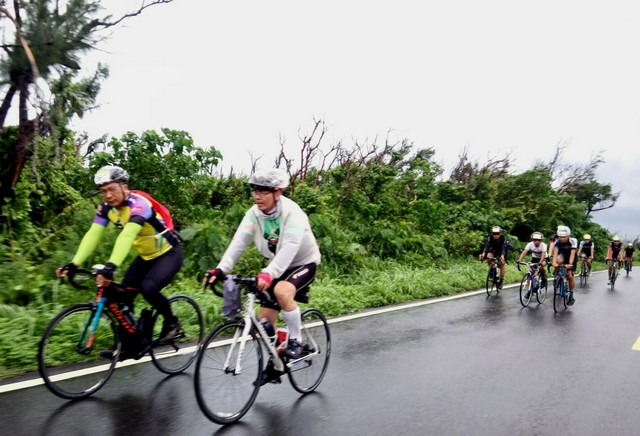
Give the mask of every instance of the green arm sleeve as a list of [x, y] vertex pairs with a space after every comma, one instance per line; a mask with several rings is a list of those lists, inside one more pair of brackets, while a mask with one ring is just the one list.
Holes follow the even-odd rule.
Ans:
[[84, 236], [72, 261], [76, 265], [81, 265], [90, 255], [94, 251], [98, 244], [105, 230], [105, 226], [95, 223], [93, 223], [90, 228]]
[[128, 255], [132, 246], [134, 240], [142, 229], [142, 225], [131, 222], [128, 222], [124, 227], [122, 231], [116, 240], [114, 246], [112, 253], [108, 261], [119, 267]]

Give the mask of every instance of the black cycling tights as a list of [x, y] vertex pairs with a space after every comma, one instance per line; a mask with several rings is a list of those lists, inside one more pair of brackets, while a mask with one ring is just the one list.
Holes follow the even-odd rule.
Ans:
[[[160, 291], [169, 284], [173, 277], [178, 273], [182, 266], [183, 262], [183, 253], [179, 244], [166, 253], [152, 260], [144, 260], [139, 256], [134, 259], [126, 272], [122, 283], [126, 286], [133, 287], [139, 289], [146, 301], [156, 308], [167, 322], [173, 322], [175, 319], [172, 313], [168, 300]], [[133, 301], [126, 302], [133, 308]]]

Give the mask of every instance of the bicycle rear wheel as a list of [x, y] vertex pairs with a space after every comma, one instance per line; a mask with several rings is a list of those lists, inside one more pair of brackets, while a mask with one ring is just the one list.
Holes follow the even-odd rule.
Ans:
[[[201, 311], [197, 303], [188, 296], [179, 295], [169, 298], [170, 306], [174, 315], [177, 316], [181, 325], [181, 330], [176, 338], [166, 343], [155, 347], [150, 350], [150, 355], [155, 366], [161, 371], [168, 374], [174, 374], [181, 373], [189, 367], [197, 356], [204, 334], [204, 323]], [[153, 340], [157, 339], [161, 330], [162, 324], [156, 314], [154, 321], [154, 325]]]
[[[102, 312], [98, 319], [95, 306], [91, 304], [79, 304], [68, 308], [59, 313], [48, 325], [39, 344], [38, 355], [39, 372], [49, 390], [60, 397], [68, 399], [77, 399], [90, 396], [104, 385], [112, 374], [116, 364], [118, 353], [112, 353], [111, 359], [100, 357], [100, 350], [120, 350], [118, 331], [115, 322], [107, 312]], [[95, 329], [91, 337], [92, 327], [95, 323]]]
[[329, 327], [325, 317], [318, 309], [307, 309], [302, 314], [302, 342], [305, 347], [305, 351], [300, 359], [288, 363], [288, 377], [294, 389], [299, 392], [304, 394], [314, 391], [320, 384], [327, 370], [330, 358], [331, 350], [331, 337]]
[[205, 340], [196, 361], [194, 382], [197, 401], [204, 414], [213, 422], [224, 425], [238, 421], [249, 410], [256, 398], [260, 388], [260, 378], [263, 366], [263, 351], [256, 332], [253, 327], [242, 351], [240, 339], [244, 325], [243, 320], [232, 320], [224, 323], [215, 328]]
[[520, 289], [520, 301], [523, 307], [526, 307], [530, 303], [532, 295], [532, 283], [529, 277], [528, 273], [524, 275], [524, 276], [521, 282]]

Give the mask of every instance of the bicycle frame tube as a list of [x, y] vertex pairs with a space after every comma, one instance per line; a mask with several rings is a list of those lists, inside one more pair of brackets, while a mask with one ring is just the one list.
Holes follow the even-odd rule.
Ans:
[[[103, 288], [99, 288], [96, 297], [96, 309], [93, 315], [93, 320], [91, 324], [90, 331], [90, 335], [87, 344], [87, 349], [92, 347], [95, 335], [95, 331], [99, 322], [106, 301], [106, 297], [103, 297]], [[85, 335], [87, 326], [91, 320], [91, 315], [86, 323], [81, 336], [78, 342], [78, 346], [80, 346], [84, 340]]]

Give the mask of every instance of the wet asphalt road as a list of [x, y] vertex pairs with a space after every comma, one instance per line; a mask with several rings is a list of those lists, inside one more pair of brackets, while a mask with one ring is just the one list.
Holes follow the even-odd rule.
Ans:
[[57, 398], [42, 386], [0, 394], [0, 433], [12, 435], [340, 435], [640, 435], [640, 413], [636, 412], [640, 387], [640, 352], [631, 350], [640, 333], [640, 277], [619, 278], [615, 291], [607, 290], [605, 273], [594, 273], [587, 287], [577, 289], [575, 306], [555, 315], [550, 298], [545, 304], [521, 308], [516, 288], [505, 289], [500, 295], [486, 298], [486, 294], [391, 312], [332, 324], [333, 353], [328, 373], [316, 393], [301, 397], [286, 381], [280, 385], [268, 385], [262, 388], [253, 407], [238, 424], [222, 427], [209, 421], [199, 410], [193, 388], [193, 367], [181, 376], [165, 378], [151, 363], [118, 368], [107, 385], [89, 399], [71, 402]]

